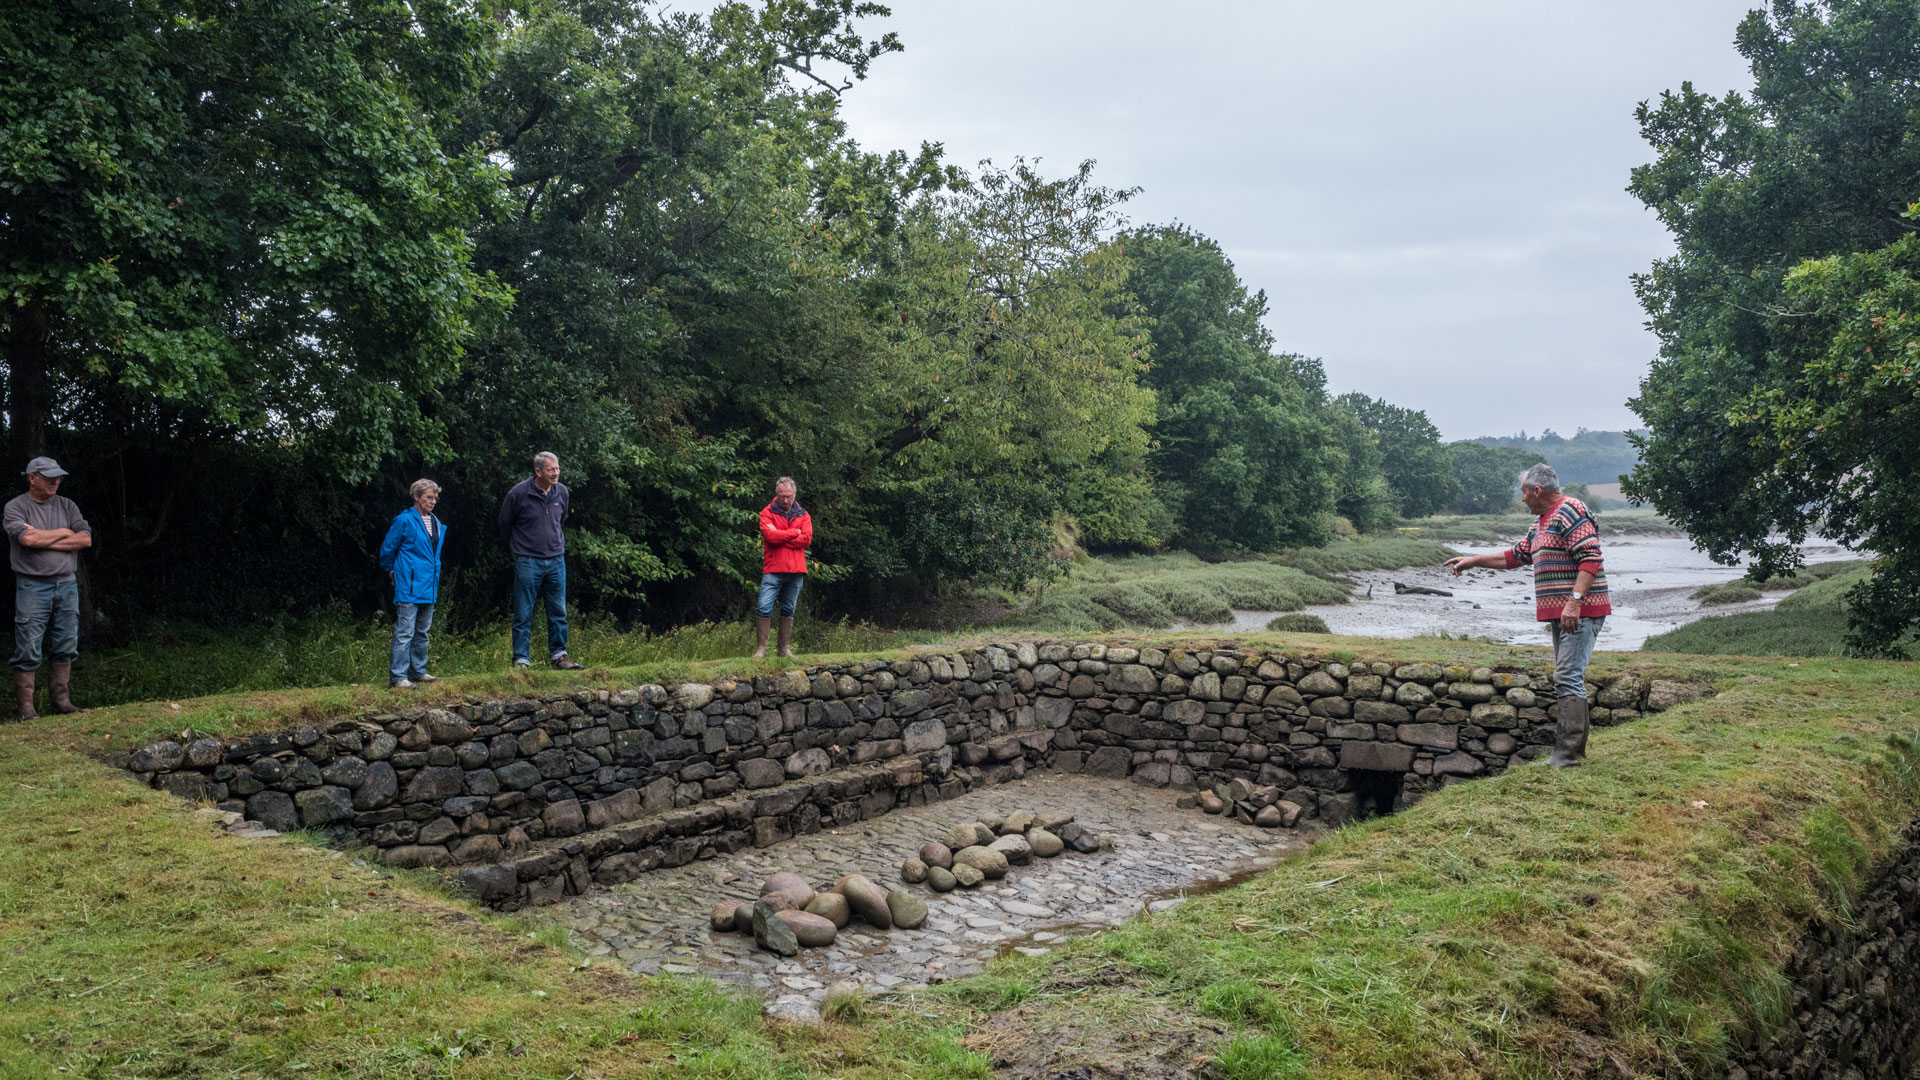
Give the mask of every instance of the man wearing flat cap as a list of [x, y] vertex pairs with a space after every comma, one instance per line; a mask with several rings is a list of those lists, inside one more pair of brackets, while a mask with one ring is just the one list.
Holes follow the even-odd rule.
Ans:
[[8, 501], [0, 515], [9, 541], [10, 563], [16, 578], [15, 628], [16, 645], [12, 661], [21, 720], [34, 719], [35, 673], [42, 662], [44, 641], [49, 662], [51, 699], [54, 709], [65, 714], [78, 711], [69, 696], [71, 668], [78, 649], [77, 551], [92, 547], [91, 527], [71, 500], [57, 494], [62, 480], [67, 474], [52, 457], [35, 457], [25, 468], [29, 491]]

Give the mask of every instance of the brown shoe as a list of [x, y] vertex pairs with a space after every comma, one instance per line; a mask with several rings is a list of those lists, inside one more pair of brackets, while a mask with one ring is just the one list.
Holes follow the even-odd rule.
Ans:
[[752, 658], [764, 658], [766, 654], [771, 623], [771, 618], [762, 618], [757, 620], [755, 629], [756, 637], [756, 648], [752, 654]]
[[582, 670], [584, 665], [574, 661], [564, 653], [553, 658], [551, 662], [552, 667], [559, 670]]
[[34, 708], [35, 672], [15, 670], [14, 674], [18, 703], [19, 719], [24, 720], [38, 719], [38, 715]]
[[51, 700], [54, 710], [64, 715], [81, 711], [71, 700], [70, 696], [71, 662], [57, 662], [50, 663], [50, 686]]

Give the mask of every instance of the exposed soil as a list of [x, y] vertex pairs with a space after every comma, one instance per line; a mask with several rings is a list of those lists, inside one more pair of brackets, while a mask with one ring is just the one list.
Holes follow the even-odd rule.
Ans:
[[1063, 1021], [1044, 1006], [1025, 1005], [994, 1015], [962, 1041], [970, 1049], [988, 1056], [997, 1076], [1013, 1080], [1201, 1080], [1214, 1074], [1207, 1066], [1211, 1053], [1228, 1037], [1228, 1029], [1217, 1021], [1160, 1007], [1120, 1024], [1100, 1017]]

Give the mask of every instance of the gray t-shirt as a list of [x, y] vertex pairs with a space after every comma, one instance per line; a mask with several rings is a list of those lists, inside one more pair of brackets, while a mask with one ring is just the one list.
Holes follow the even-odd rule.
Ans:
[[43, 504], [24, 493], [5, 503], [3, 515], [4, 528], [9, 540], [11, 566], [15, 574], [43, 580], [68, 581], [75, 579], [78, 552], [25, 547], [19, 540], [27, 529], [47, 530], [64, 528], [79, 532], [92, 532], [74, 501], [55, 494]]

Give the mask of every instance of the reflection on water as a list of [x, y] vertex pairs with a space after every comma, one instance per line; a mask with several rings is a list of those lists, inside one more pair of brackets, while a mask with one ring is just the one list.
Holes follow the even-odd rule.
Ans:
[[[1305, 611], [1322, 617], [1335, 634], [1399, 638], [1438, 633], [1486, 638], [1511, 644], [1547, 644], [1548, 628], [1534, 619], [1532, 582], [1529, 570], [1469, 570], [1458, 578], [1437, 566], [1354, 573], [1355, 596], [1351, 604], [1310, 606]], [[1745, 567], [1717, 565], [1682, 535], [1604, 538], [1604, 554], [1613, 609], [1597, 645], [1606, 650], [1638, 650], [1647, 638], [1707, 615], [1763, 610], [1774, 605], [1784, 593], [1773, 593], [1756, 602], [1703, 609], [1689, 597], [1700, 586], [1729, 582], [1744, 575]], [[1862, 557], [1835, 544], [1813, 543], [1802, 546], [1810, 563]], [[1277, 612], [1236, 611], [1233, 630], [1261, 630]], [[1394, 583], [1448, 590], [1452, 596], [1395, 595]], [[1489, 554], [1505, 547], [1454, 545], [1463, 554]]]

